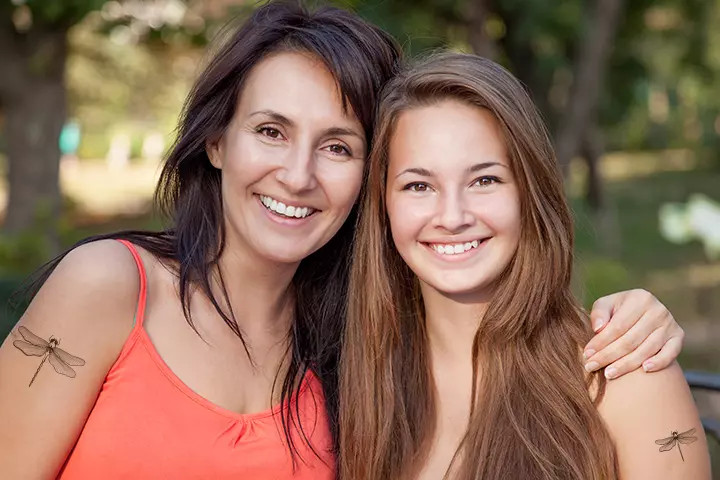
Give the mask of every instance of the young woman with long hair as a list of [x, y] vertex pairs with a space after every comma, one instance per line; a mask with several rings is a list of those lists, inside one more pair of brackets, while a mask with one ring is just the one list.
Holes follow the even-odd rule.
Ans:
[[[0, 349], [0, 478], [309, 478], [333, 478], [338, 416], [337, 365], [344, 322], [350, 252], [356, 220], [356, 201], [365, 179], [378, 91], [397, 70], [401, 53], [392, 37], [347, 11], [325, 7], [312, 12], [294, 3], [272, 2], [260, 8], [229, 38], [197, 80], [187, 100], [175, 143], [162, 170], [156, 197], [159, 208], [170, 220], [170, 228], [161, 232], [123, 232], [87, 239], [48, 265], [37, 278], [33, 301]], [[640, 292], [628, 292], [601, 299], [595, 313], [607, 326], [589, 347], [599, 368], [614, 361], [619, 373], [666, 347], [653, 361], [663, 369], [678, 353], [683, 333], [667, 310], [652, 297]], [[658, 347], [648, 349], [642, 341], [652, 332]]]
[[436, 56], [392, 79], [380, 100], [367, 189], [362, 198], [351, 272], [349, 303], [341, 365], [340, 469], [342, 477], [355, 480], [416, 479], [576, 479], [709, 479], [709, 461], [703, 431], [688, 388], [678, 364], [650, 375], [638, 370], [614, 381], [582, 368], [583, 347], [592, 334], [588, 319], [569, 290], [573, 257], [573, 224], [548, 133], [523, 86], [499, 65], [477, 56], [447, 53]]

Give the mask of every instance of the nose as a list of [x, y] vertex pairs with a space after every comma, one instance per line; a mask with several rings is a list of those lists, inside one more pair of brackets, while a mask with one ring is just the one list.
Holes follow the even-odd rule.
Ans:
[[277, 173], [276, 178], [291, 193], [296, 194], [311, 190], [317, 186], [316, 169], [316, 162], [314, 149], [308, 146], [298, 145], [289, 151]]
[[458, 193], [448, 192], [439, 199], [437, 212], [433, 220], [433, 226], [451, 233], [458, 233], [473, 225], [475, 216], [466, 208], [465, 202], [461, 194]]

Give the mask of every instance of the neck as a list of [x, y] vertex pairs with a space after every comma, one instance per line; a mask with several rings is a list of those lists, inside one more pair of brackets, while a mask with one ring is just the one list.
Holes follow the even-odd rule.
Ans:
[[452, 359], [465, 363], [472, 355], [472, 347], [475, 336], [490, 300], [489, 296], [474, 294], [446, 295], [421, 281], [421, 288], [425, 309], [425, 319], [430, 352], [434, 358]]
[[233, 315], [242, 331], [250, 337], [260, 336], [267, 338], [268, 336], [280, 338], [286, 336], [292, 320], [294, 301], [291, 282], [299, 263], [281, 263], [255, 258], [245, 247], [234, 246], [229, 238], [218, 263], [218, 269], [213, 276], [213, 287], [216, 291], [218, 300], [224, 299], [223, 285], [230, 303]]

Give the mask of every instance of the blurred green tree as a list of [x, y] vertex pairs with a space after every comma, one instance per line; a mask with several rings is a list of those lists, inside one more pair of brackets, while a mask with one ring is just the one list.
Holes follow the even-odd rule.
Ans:
[[39, 221], [46, 222], [50, 235], [54, 232], [53, 220], [58, 217], [60, 208], [60, 194], [58, 181], [60, 152], [58, 138], [66, 117], [65, 68], [68, 51], [67, 35], [70, 28], [83, 19], [87, 12], [100, 7], [105, 0], [71, 0], [50, 2], [39, 0], [3, 0], [0, 4], [0, 61], [4, 71], [0, 79], [0, 104], [4, 115], [8, 165], [8, 203], [4, 229], [9, 232], [26, 231]]

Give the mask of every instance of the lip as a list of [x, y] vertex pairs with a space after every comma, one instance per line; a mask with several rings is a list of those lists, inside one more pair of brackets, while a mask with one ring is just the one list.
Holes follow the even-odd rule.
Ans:
[[[312, 205], [306, 205], [299, 201], [289, 200], [283, 197], [269, 194], [265, 193], [255, 193], [253, 194], [259, 201], [261, 196], [266, 196], [271, 198], [286, 205], [291, 206], [295, 206], [306, 207], [311, 208], [317, 212], [322, 210]], [[261, 205], [263, 203], [260, 201]]]
[[423, 247], [440, 260], [451, 263], [460, 262], [464, 261], [478, 254], [493, 237], [486, 237], [481, 239], [478, 246], [462, 253], [447, 255], [439, 253], [431, 247], [431, 243], [443, 243], [454, 244], [465, 243], [469, 241], [478, 240], [478, 238], [476, 237], [468, 240], [462, 241], [458, 239], [451, 242], [444, 241], [438, 242], [419, 242]]
[[[279, 225], [293, 227], [300, 227], [305, 225], [311, 221], [320, 210], [316, 210], [314, 213], [303, 218], [294, 218], [282, 216], [276, 214], [267, 208], [262, 202], [259, 194], [254, 194], [255, 199], [259, 207], [264, 213], [268, 219]], [[275, 196], [271, 198], [277, 199]]]

